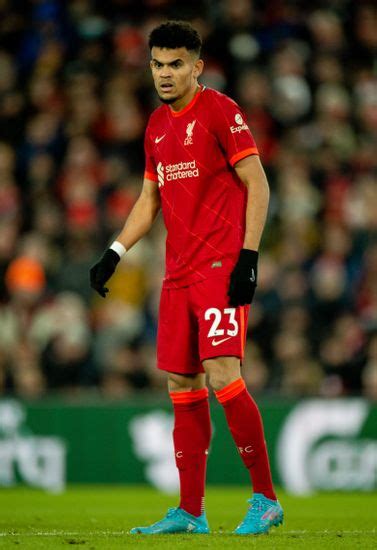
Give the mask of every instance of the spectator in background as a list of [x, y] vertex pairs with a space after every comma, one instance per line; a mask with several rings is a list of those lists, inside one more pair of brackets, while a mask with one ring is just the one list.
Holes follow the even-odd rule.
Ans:
[[88, 386], [97, 380], [90, 357], [91, 349], [91, 336], [88, 325], [86, 308], [81, 299], [75, 294], [62, 293], [49, 297], [46, 293], [46, 274], [41, 262], [31, 256], [24, 255], [13, 260], [6, 271], [5, 280], [10, 297], [8, 304], [0, 309], [0, 321], [1, 325], [0, 338], [1, 348], [5, 351], [2, 355], [6, 381], [10, 390], [24, 397], [39, 397], [47, 389], [66, 388], [73, 390], [81, 385]]
[[46, 280], [44, 269], [40, 262], [32, 257], [20, 256], [11, 261], [5, 275], [6, 288], [10, 296], [9, 302], [0, 309], [0, 346], [3, 351], [2, 355], [3, 385], [23, 397], [38, 397], [44, 392], [44, 380], [41, 372], [38, 351], [31, 335], [31, 330], [37, 314], [42, 306]]

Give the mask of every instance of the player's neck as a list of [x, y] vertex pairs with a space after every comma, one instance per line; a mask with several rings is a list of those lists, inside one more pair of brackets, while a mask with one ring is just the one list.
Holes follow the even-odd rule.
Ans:
[[172, 104], [170, 106], [171, 109], [176, 113], [182, 110], [188, 105], [189, 105], [196, 95], [196, 94], [200, 92], [201, 88], [201, 87], [197, 82], [189, 91], [187, 94]]

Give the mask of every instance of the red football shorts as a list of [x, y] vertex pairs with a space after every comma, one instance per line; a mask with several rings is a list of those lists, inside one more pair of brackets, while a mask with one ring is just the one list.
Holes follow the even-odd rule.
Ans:
[[162, 289], [159, 312], [157, 344], [157, 367], [163, 370], [183, 374], [193, 374], [204, 372], [202, 360], [220, 356], [238, 356], [242, 362], [245, 342], [247, 319], [250, 306], [230, 307], [227, 293], [229, 285], [229, 276], [222, 276], [210, 278], [187, 287], [176, 289]]

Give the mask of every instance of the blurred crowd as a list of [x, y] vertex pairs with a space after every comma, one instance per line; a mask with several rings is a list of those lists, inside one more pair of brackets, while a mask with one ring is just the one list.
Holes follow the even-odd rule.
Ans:
[[148, 35], [152, 28], [168, 18], [189, 19], [203, 36], [206, 68], [201, 83], [229, 94], [242, 106], [257, 142], [271, 187], [271, 204], [260, 257], [258, 288], [250, 317], [244, 376], [253, 394], [292, 397], [361, 395], [377, 400], [377, 161], [376, 4], [364, 0], [292, 1], [215, 0], [182, 2], [167, 0], [75, 0], [64, 2], [53, 0], [0, 0], [0, 394], [32, 399], [53, 393], [72, 397], [94, 394], [117, 400], [144, 391], [164, 391], [166, 377], [155, 368], [156, 321], [161, 281], [164, 270], [164, 226], [159, 216], [150, 234], [125, 255], [109, 285], [111, 292], [104, 301], [89, 289], [88, 270], [121, 228], [140, 191], [144, 166], [143, 137], [148, 116], [159, 105], [149, 72]]

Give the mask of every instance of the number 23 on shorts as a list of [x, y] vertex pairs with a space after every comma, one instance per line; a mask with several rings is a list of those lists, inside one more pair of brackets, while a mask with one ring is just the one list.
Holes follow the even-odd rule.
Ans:
[[[207, 309], [204, 314], [204, 319], [210, 322], [210, 324], [207, 336], [211, 341], [212, 346], [217, 346], [235, 336], [239, 333], [239, 324], [236, 318], [236, 308], [226, 308], [222, 310], [213, 307]], [[220, 326], [224, 328], [219, 328]]]

